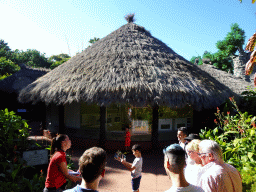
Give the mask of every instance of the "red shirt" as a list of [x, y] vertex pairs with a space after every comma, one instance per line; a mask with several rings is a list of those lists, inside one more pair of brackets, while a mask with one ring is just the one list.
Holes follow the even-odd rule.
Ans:
[[53, 156], [51, 160], [50, 161], [47, 172], [47, 176], [45, 184], [45, 187], [50, 188], [56, 187], [57, 190], [61, 186], [66, 183], [66, 178], [62, 172], [61, 172], [60, 168], [60, 164], [63, 162], [65, 162], [67, 165], [66, 156], [65, 152], [61, 151], [57, 151]]
[[131, 139], [131, 135], [129, 131], [126, 132], [125, 141], [125, 146], [130, 146]]

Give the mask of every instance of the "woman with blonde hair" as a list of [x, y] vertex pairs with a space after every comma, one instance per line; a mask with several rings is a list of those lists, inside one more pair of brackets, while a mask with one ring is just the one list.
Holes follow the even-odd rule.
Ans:
[[195, 139], [193, 140], [187, 144], [186, 149], [187, 153], [192, 161], [193, 161], [193, 164], [188, 164], [185, 169], [185, 177], [187, 181], [191, 184], [198, 186], [199, 186], [199, 181], [203, 170], [202, 167], [202, 161], [199, 155], [198, 156], [199, 150], [199, 143], [202, 142], [198, 139]]
[[64, 134], [59, 134], [57, 137], [53, 138], [51, 145], [51, 149], [50, 154], [51, 155], [50, 162], [48, 167], [46, 180], [45, 185], [43, 192], [61, 192], [66, 189], [65, 188], [67, 183], [66, 179], [68, 179], [74, 182], [81, 181], [81, 177], [70, 175], [67, 167], [66, 154], [65, 155], [66, 150], [70, 148], [71, 146], [71, 142], [68, 136]]

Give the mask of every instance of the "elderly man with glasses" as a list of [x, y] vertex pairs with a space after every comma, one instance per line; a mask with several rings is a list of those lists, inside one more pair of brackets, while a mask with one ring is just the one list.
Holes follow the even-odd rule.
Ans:
[[199, 147], [199, 155], [202, 161], [203, 167], [204, 170], [202, 175], [201, 176], [200, 185], [204, 190], [206, 192], [242, 192], [242, 182], [240, 174], [237, 170], [237, 169], [223, 161], [222, 151], [220, 147], [217, 143], [217, 142], [210, 140], [204, 140], [200, 142]]

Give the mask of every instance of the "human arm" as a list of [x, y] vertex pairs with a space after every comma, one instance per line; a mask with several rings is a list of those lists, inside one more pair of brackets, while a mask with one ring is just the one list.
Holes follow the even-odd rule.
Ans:
[[218, 177], [215, 176], [217, 175], [211, 176], [213, 175], [206, 175], [208, 176], [201, 177], [200, 187], [206, 192], [216, 192], [221, 191], [224, 185], [221, 185], [221, 184], [223, 181]]
[[132, 172], [136, 167], [134, 166], [132, 166], [134, 165], [128, 162], [124, 159], [121, 159], [121, 163], [130, 171]]
[[72, 181], [73, 182], [81, 181], [82, 179], [82, 178], [77, 176], [71, 175], [69, 175], [67, 166], [66, 162], [61, 162], [60, 165], [60, 170], [66, 178]]

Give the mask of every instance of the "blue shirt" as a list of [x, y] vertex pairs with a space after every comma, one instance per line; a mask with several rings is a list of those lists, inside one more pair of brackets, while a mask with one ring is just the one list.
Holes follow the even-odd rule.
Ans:
[[96, 190], [82, 188], [80, 185], [77, 185], [77, 186], [71, 189], [66, 190], [63, 192], [99, 192]]

